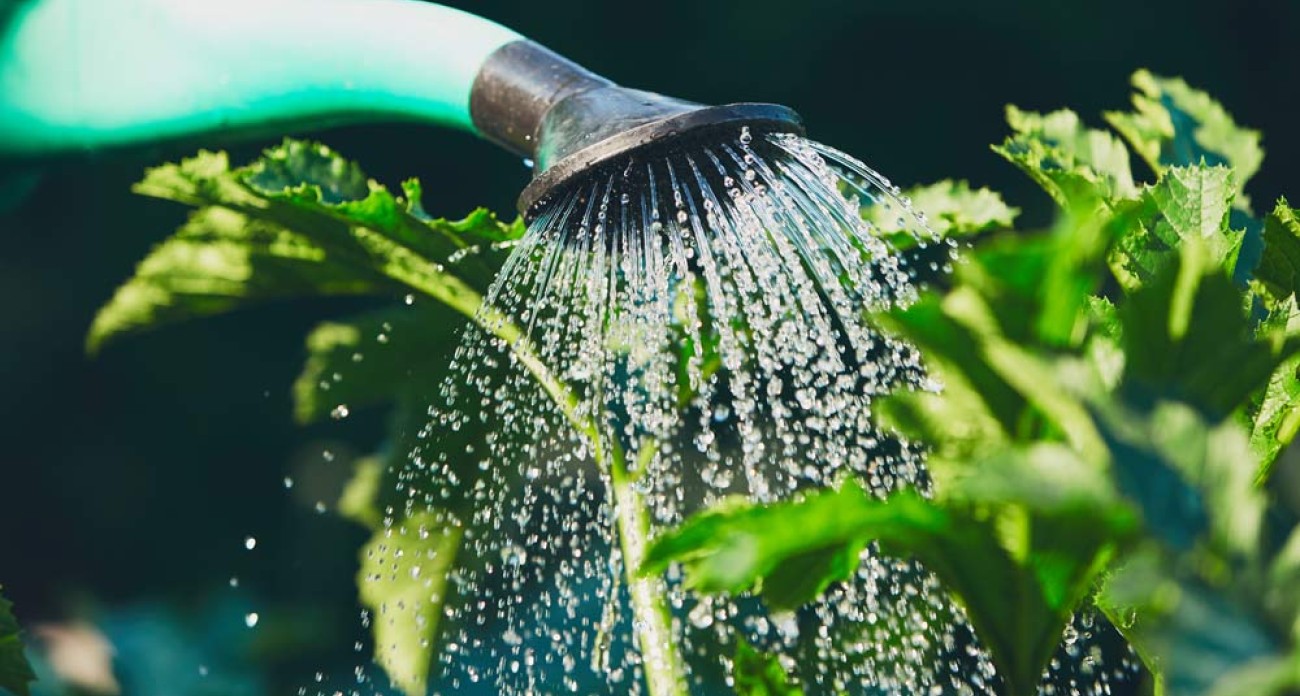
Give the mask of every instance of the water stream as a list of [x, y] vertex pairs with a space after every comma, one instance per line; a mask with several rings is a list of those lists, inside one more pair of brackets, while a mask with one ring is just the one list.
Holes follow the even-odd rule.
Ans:
[[[852, 473], [881, 495], [903, 486], [926, 487], [920, 450], [878, 431], [870, 421], [873, 398], [899, 387], [933, 389], [913, 349], [874, 330], [865, 314], [913, 300], [919, 272], [938, 272], [955, 254], [882, 176], [841, 152], [793, 135], [752, 135], [747, 131], [634, 160], [558, 196], [530, 227], [492, 286], [479, 328], [468, 328], [400, 477], [398, 520], [436, 509], [456, 517], [464, 534], [443, 617], [432, 690], [439, 693], [646, 693], [646, 676], [656, 692], [726, 693], [727, 666], [737, 635], [780, 655], [809, 693], [992, 694], [993, 668], [955, 607], [923, 568], [867, 552], [856, 577], [795, 614], [771, 615], [752, 599], [697, 599], [682, 589], [680, 577], [629, 583], [624, 568], [639, 561], [646, 536], [730, 495], [773, 501]], [[1066, 671], [1059, 693], [1103, 693], [1129, 666]], [[900, 254], [860, 214], [867, 205], [908, 231], [921, 253]], [[414, 576], [439, 559], [393, 557], [389, 567]], [[367, 620], [404, 620], [397, 612]]]

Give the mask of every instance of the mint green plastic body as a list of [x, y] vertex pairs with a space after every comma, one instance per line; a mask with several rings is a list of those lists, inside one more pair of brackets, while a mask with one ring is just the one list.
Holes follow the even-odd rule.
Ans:
[[468, 103], [473, 82], [488, 55], [520, 35], [492, 22], [455, 9], [414, 0], [19, 0], [0, 25], [0, 157], [39, 158], [174, 139], [297, 131], [361, 121], [411, 120], [474, 131]]

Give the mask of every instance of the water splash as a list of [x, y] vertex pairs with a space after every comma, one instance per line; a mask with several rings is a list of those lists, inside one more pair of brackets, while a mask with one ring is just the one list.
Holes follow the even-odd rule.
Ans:
[[[889, 181], [844, 153], [793, 135], [754, 136], [746, 129], [730, 139], [701, 142], [629, 161], [557, 196], [531, 225], [492, 286], [475, 328], [467, 330], [398, 480], [401, 499], [385, 524], [440, 509], [458, 518], [464, 538], [444, 611], [434, 686], [459, 693], [641, 693], [645, 675], [662, 667], [663, 638], [637, 643], [633, 636], [667, 632], [680, 644], [692, 690], [711, 693], [726, 683], [725, 662], [737, 635], [783, 655], [811, 693], [993, 693], [993, 666], [935, 579], [916, 565], [866, 553], [856, 577], [796, 614], [769, 615], [752, 599], [696, 598], [683, 591], [679, 577], [629, 587], [623, 565], [640, 557], [642, 538], [618, 542], [616, 527], [670, 526], [731, 494], [772, 501], [852, 473], [881, 495], [901, 487], [926, 487], [921, 452], [871, 425], [871, 402], [898, 387], [933, 389], [914, 349], [872, 329], [867, 314], [913, 301], [918, 271], [861, 214], [869, 206], [875, 219], [896, 219], [920, 255], [954, 255]], [[665, 594], [672, 617], [657, 628], [627, 609], [645, 592]], [[420, 573], [424, 560], [396, 557], [385, 560], [393, 578]]]

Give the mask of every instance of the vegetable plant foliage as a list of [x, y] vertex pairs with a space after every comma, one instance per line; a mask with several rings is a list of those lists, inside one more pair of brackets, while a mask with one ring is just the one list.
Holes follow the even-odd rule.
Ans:
[[[909, 191], [939, 233], [974, 240], [951, 276], [910, 305], [874, 319], [918, 347], [941, 391], [897, 393], [876, 406], [876, 416], [898, 436], [928, 448], [932, 490], [874, 498], [854, 481], [768, 506], [729, 501], [659, 536], [641, 570], [656, 574], [680, 563], [690, 589], [702, 593], [757, 593], [775, 608], [795, 608], [849, 575], [866, 549], [922, 561], [954, 595], [994, 660], [1005, 694], [1033, 694], [1074, 612], [1102, 611], [1132, 644], [1160, 688], [1171, 694], [1283, 694], [1300, 687], [1300, 598], [1300, 534], [1271, 487], [1277, 459], [1300, 427], [1300, 221], [1285, 200], [1257, 215], [1243, 191], [1263, 158], [1258, 133], [1241, 128], [1213, 99], [1181, 82], [1138, 72], [1132, 111], [1105, 114], [1115, 132], [1091, 129], [1070, 110], [1039, 114], [1008, 108], [1011, 135], [993, 150], [1033, 178], [1060, 208], [1060, 221], [1051, 230], [1008, 234], [1018, 212], [993, 192], [949, 180]], [[378, 662], [405, 693], [424, 694], [444, 603], [458, 601], [450, 588], [471, 500], [412, 513], [393, 503], [392, 458], [411, 451], [405, 440], [427, 423], [428, 385], [437, 384], [459, 325], [478, 320], [510, 346], [515, 336], [508, 322], [483, 320], [482, 296], [523, 226], [479, 210], [460, 220], [434, 219], [423, 210], [420, 183], [408, 180], [395, 195], [323, 145], [288, 140], [248, 166], [233, 167], [224, 154], [208, 152], [149, 172], [136, 191], [193, 207], [187, 223], [150, 253], [97, 316], [86, 341], [92, 352], [130, 332], [273, 300], [314, 295], [387, 296], [394, 306], [322, 324], [308, 336], [306, 364], [294, 387], [295, 417], [304, 424], [371, 405], [392, 407], [391, 443], [359, 464], [336, 509], [373, 533], [361, 552], [358, 598], [371, 613]], [[734, 650], [732, 682], [738, 694], [802, 694], [777, 659], [741, 642]], [[7, 611], [0, 611], [0, 686], [19, 691], [26, 677], [5, 652]], [[438, 560], [417, 578], [394, 578], [382, 558], [402, 554]], [[556, 402], [566, 399], [564, 385], [525, 357], [522, 361]], [[861, 213], [903, 246], [893, 222], [869, 207]], [[418, 595], [420, 611], [399, 611]], [[1132, 153], [1151, 175], [1136, 173]]]
[[[1220, 105], [1182, 82], [1138, 72], [1133, 112], [1106, 114], [1121, 137], [1087, 128], [1073, 111], [1038, 114], [1008, 108], [1013, 135], [993, 150], [1028, 174], [1060, 206], [1060, 222], [1051, 231], [997, 235], [974, 243], [945, 288], [929, 290], [912, 306], [877, 316], [878, 323], [915, 343], [943, 390], [893, 394], [876, 412], [889, 429], [929, 448], [933, 495], [904, 492], [877, 500], [851, 482], [779, 505], [732, 505], [701, 514], [658, 539], [646, 560], [648, 573], [679, 561], [691, 585], [703, 592], [757, 592], [778, 608], [804, 601], [853, 570], [853, 563], [827, 564], [792, 588], [784, 569], [814, 554], [855, 556], [872, 541], [883, 553], [922, 560], [956, 597], [992, 656], [1007, 694], [1033, 694], [1073, 612], [1101, 610], [1114, 622], [1147, 666], [1157, 689], [1169, 694], [1285, 694], [1300, 689], [1296, 513], [1277, 500], [1270, 485], [1275, 462], [1297, 430], [1296, 246], [1300, 229], [1286, 200], [1258, 218], [1241, 192], [1262, 159], [1258, 134], [1238, 127]], [[746, 535], [764, 536], [741, 563], [729, 552]], [[1130, 168], [1130, 147], [1156, 175], [1141, 183]]]
[[0, 690], [7, 690], [19, 696], [27, 696], [29, 692], [29, 685], [35, 676], [25, 656], [18, 624], [12, 613], [12, 604], [0, 595]]

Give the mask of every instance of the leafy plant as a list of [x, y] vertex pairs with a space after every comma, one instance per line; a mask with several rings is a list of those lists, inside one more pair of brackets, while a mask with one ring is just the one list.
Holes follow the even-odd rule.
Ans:
[[29, 683], [35, 679], [35, 675], [25, 656], [18, 623], [12, 613], [12, 603], [0, 595], [0, 690], [7, 690], [19, 696], [29, 696]]
[[[351, 409], [396, 401], [391, 456], [406, 457], [412, 435], [427, 425], [428, 392], [448, 359], [435, 348], [451, 346], [452, 331], [468, 318], [503, 342], [592, 447], [609, 474], [620, 512], [619, 529], [624, 540], [648, 534], [647, 514], [626, 473], [622, 452], [575, 408], [575, 398], [519, 340], [519, 328], [483, 307], [482, 295], [502, 260], [500, 252], [524, 233], [521, 220], [507, 225], [482, 209], [459, 221], [432, 218], [422, 209], [420, 183], [408, 180], [397, 197], [323, 145], [288, 140], [248, 166], [232, 168], [224, 154], [205, 152], [181, 163], [153, 169], [136, 188], [138, 193], [176, 201], [197, 208], [177, 233], [154, 249], [95, 318], [86, 344], [91, 351], [127, 333], [172, 321], [229, 311], [248, 303], [310, 295], [400, 296], [403, 305], [320, 326], [308, 337], [308, 361], [294, 388], [296, 417], [301, 421], [347, 417]], [[380, 457], [362, 463], [339, 508], [373, 532], [363, 551], [358, 583], [361, 602], [371, 614], [378, 662], [400, 688], [410, 694], [424, 693], [449, 573], [454, 569], [469, 501], [450, 501], [444, 509], [418, 509], [384, 500], [401, 468]], [[632, 577], [629, 584], [651, 590], [633, 592], [643, 643], [672, 647], [667, 612], [656, 581]], [[679, 690], [678, 659], [647, 675], [663, 694]], [[405, 335], [402, 349], [388, 339], [396, 331]], [[423, 567], [419, 579], [410, 579], [415, 561]]]
[[[651, 588], [669, 563], [680, 562], [698, 593], [758, 591], [773, 607], [795, 607], [851, 573], [867, 546], [924, 561], [957, 597], [996, 664], [1007, 694], [1033, 693], [1072, 613], [1097, 607], [1114, 621], [1168, 693], [1281, 693], [1299, 683], [1296, 653], [1300, 534], [1285, 529], [1295, 518], [1266, 494], [1274, 463], [1300, 427], [1299, 223], [1284, 200], [1264, 219], [1253, 218], [1243, 188], [1262, 160], [1258, 134], [1238, 127], [1218, 103], [1181, 82], [1138, 72], [1133, 112], [1106, 114], [1119, 136], [1089, 128], [1071, 111], [1040, 114], [1008, 109], [1012, 135], [994, 150], [1039, 183], [1061, 208], [1061, 222], [1047, 233], [989, 236], [1012, 225], [1018, 212], [993, 192], [948, 180], [909, 192], [940, 234], [978, 239], [945, 287], [876, 320], [918, 346], [943, 391], [898, 393], [876, 405], [881, 423], [928, 448], [933, 491], [873, 499], [854, 482], [767, 507], [732, 501], [661, 536], [642, 560], [627, 552], [632, 582]], [[427, 422], [427, 388], [441, 373], [454, 326], [468, 319], [497, 334], [591, 444], [611, 480], [624, 549], [640, 549], [649, 525], [621, 452], [577, 411], [567, 387], [519, 344], [512, 324], [482, 311], [482, 295], [523, 224], [503, 223], [482, 209], [457, 222], [428, 216], [414, 180], [396, 196], [324, 146], [288, 140], [248, 166], [233, 168], [223, 154], [208, 153], [151, 171], [136, 190], [196, 208], [186, 225], [154, 250], [96, 318], [86, 344], [93, 351], [126, 333], [261, 302], [313, 294], [391, 297], [396, 306], [321, 325], [307, 339], [308, 360], [293, 390], [299, 422], [342, 417], [354, 409], [391, 404], [393, 425], [387, 450], [360, 461], [337, 510], [371, 530], [357, 584], [375, 634], [376, 660], [406, 693], [423, 693], [471, 500], [419, 511], [392, 501], [394, 460], [410, 451], [409, 437]], [[777, 659], [742, 642], [736, 648], [731, 681], [740, 694], [799, 694]], [[671, 641], [666, 610], [655, 592], [631, 592], [650, 641]], [[861, 214], [903, 249], [907, 240], [870, 206]], [[669, 669], [648, 675], [661, 692], [680, 692], [682, 676]], [[1143, 184], [1130, 168], [1130, 147], [1151, 167], [1156, 179]]]
[[1262, 221], [1251, 216], [1243, 188], [1262, 160], [1258, 133], [1239, 128], [1221, 106], [1183, 81], [1135, 74], [1135, 112], [1107, 114], [1107, 119], [1157, 176], [1150, 184], [1134, 180], [1125, 143], [1109, 133], [1090, 129], [1070, 110], [1041, 115], [1008, 108], [1012, 136], [993, 149], [1036, 181], [1061, 208], [1061, 221], [1051, 232], [1008, 234], [980, 242], [962, 259], [947, 288], [927, 291], [914, 305], [876, 317], [881, 325], [917, 345], [943, 391], [893, 394], [875, 409], [881, 424], [928, 448], [933, 495], [905, 492], [874, 500], [853, 482], [783, 503], [762, 506], [732, 503], [701, 514], [655, 540], [644, 570], [655, 573], [678, 561], [697, 592], [758, 592], [774, 608], [798, 605], [850, 574], [861, 551], [874, 541], [882, 553], [922, 560], [956, 597], [998, 669], [1005, 694], [1034, 694], [1072, 613], [1100, 608], [1129, 640], [1165, 694], [1284, 694], [1300, 689], [1300, 622], [1295, 581], [1296, 513], [1271, 500], [1268, 487], [1274, 462], [1297, 432], [1297, 223], [1285, 199]]
[[[371, 530], [372, 537], [362, 550], [357, 590], [374, 632], [376, 659], [397, 686], [409, 694], [424, 694], [448, 587], [472, 501], [449, 500], [443, 510], [415, 510], [392, 498], [402, 458], [412, 451], [414, 435], [427, 425], [429, 392], [447, 365], [454, 329], [465, 320], [477, 321], [513, 347], [518, 331], [502, 318], [481, 314], [481, 298], [509, 246], [524, 233], [521, 220], [506, 225], [482, 209], [459, 221], [431, 218], [421, 206], [419, 182], [406, 181], [399, 196], [367, 178], [358, 167], [321, 145], [289, 140], [246, 167], [232, 167], [224, 154], [204, 152], [189, 160], [151, 170], [135, 191], [195, 207], [186, 224], [152, 251], [96, 317], [86, 343], [91, 352], [127, 334], [171, 322], [230, 311], [252, 303], [315, 295], [377, 296], [398, 299], [398, 305], [319, 325], [307, 338], [307, 361], [293, 388], [295, 418], [304, 423], [347, 416], [354, 409], [394, 404], [390, 442], [383, 453], [361, 460], [338, 505], [338, 512]], [[601, 453], [619, 504], [622, 536], [648, 534], [648, 521], [614, 438], [599, 438], [593, 425], [577, 416], [566, 387], [520, 347], [516, 355], [595, 447], [615, 447]], [[971, 234], [1009, 224], [1015, 214], [994, 193], [947, 180], [918, 191], [918, 204], [953, 235]], [[637, 607], [638, 620], [659, 624], [659, 641], [670, 640], [663, 606]], [[656, 677], [675, 690], [681, 675], [666, 673]], [[415, 562], [421, 566], [418, 579], [409, 574]], [[704, 369], [717, 370], [716, 357]]]
[[734, 660], [733, 677], [735, 690], [738, 696], [804, 696], [803, 690], [791, 684], [785, 670], [776, 657], [761, 653], [742, 639], [738, 644]]

